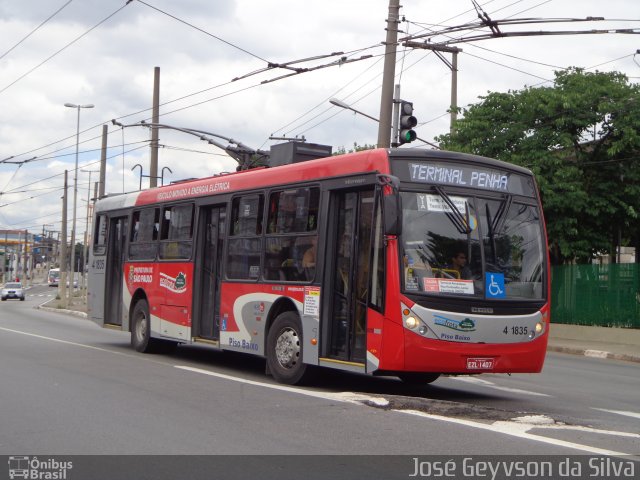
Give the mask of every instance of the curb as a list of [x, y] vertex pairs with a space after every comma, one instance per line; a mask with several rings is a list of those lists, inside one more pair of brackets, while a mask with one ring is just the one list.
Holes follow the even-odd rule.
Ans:
[[556, 346], [548, 345], [547, 350], [550, 351], [590, 357], [595, 358], [610, 359], [640, 363], [640, 356], [627, 354], [616, 353], [605, 351], [563, 346]]
[[73, 310], [57, 308], [49, 307], [45, 306], [48, 301], [43, 304], [39, 305], [34, 308], [46, 311], [59, 313], [74, 316], [81, 318], [88, 318], [87, 313]]

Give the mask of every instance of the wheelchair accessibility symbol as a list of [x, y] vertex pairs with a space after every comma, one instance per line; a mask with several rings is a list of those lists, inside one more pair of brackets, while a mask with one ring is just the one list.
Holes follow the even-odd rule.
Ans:
[[503, 273], [499, 273], [485, 272], [485, 290], [487, 298], [505, 298], [504, 275]]

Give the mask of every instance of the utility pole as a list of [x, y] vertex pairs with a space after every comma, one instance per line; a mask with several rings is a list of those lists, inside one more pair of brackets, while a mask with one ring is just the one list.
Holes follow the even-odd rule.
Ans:
[[[159, 140], [158, 135], [158, 126], [151, 126], [151, 145], [150, 168], [150, 188], [153, 188], [157, 186], [158, 171], [158, 144]], [[159, 124], [159, 111], [160, 67], [154, 67], [154, 84], [153, 99], [152, 122], [154, 124]]]
[[29, 247], [28, 238], [28, 230], [26, 229], [24, 230], [25, 236], [25, 246], [23, 254], [23, 267], [24, 277], [23, 282], [25, 286], [29, 285], [30, 281], [29, 266], [29, 258], [28, 245]]
[[101, 154], [99, 182], [99, 189], [98, 198], [104, 197], [105, 193], [105, 183], [107, 151], [108, 125], [104, 124], [102, 130], [102, 143]]
[[89, 183], [87, 195], [87, 202], [86, 219], [84, 236], [83, 251], [82, 260], [83, 258], [82, 266], [81, 285], [81, 289], [83, 298], [86, 298], [86, 274], [87, 268], [88, 248], [89, 248], [88, 244], [90, 224], [89, 221], [90, 217], [91, 201], [91, 174], [98, 171], [92, 170], [80, 170], [85, 173], [89, 173]]
[[395, 73], [395, 69], [399, 18], [400, 0], [389, 0], [389, 11], [387, 21], [387, 32], [385, 46], [385, 55], [381, 96], [378, 137], [377, 146], [381, 148], [389, 148], [391, 131]]
[[[64, 185], [62, 215], [61, 236], [60, 253], [60, 276], [58, 289], [62, 308], [66, 308], [68, 304], [67, 294], [66, 293], [67, 271], [67, 201], [68, 179], [68, 171], [65, 169], [64, 178]], [[70, 285], [71, 291], [74, 285]]]
[[[455, 121], [457, 120], [457, 84], [458, 62], [458, 54], [463, 51], [460, 48], [440, 45], [431, 44], [424, 42], [419, 42], [407, 41], [402, 45], [412, 48], [426, 49], [434, 52], [439, 59], [448, 66], [452, 73], [450, 115], [450, 133], [453, 134]], [[443, 56], [441, 52], [450, 53], [452, 54], [452, 61], [450, 62]]]

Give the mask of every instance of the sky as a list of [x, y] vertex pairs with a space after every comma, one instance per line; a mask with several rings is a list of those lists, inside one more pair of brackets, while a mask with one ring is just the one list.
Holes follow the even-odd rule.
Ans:
[[[83, 238], [87, 204], [98, 176], [102, 125], [108, 125], [106, 192], [112, 194], [138, 190], [141, 173], [149, 175], [149, 129], [137, 126], [123, 128], [112, 125], [112, 118], [125, 125], [151, 120], [154, 68], [160, 67], [160, 123], [205, 131], [264, 150], [281, 141], [270, 137], [295, 137], [337, 148], [377, 143], [378, 123], [364, 116], [329, 104], [334, 97], [370, 116], [379, 117], [388, 0], [143, 0], [0, 0], [0, 229], [27, 229], [31, 232], [60, 231], [64, 171], [68, 169], [69, 193], [68, 216], [72, 218], [77, 129], [79, 124], [77, 199], [77, 238]], [[636, 83], [640, 78], [640, 3], [636, 0], [476, 0], [491, 20], [602, 18], [606, 21], [539, 23], [500, 27], [502, 32], [633, 29], [636, 34], [538, 35], [455, 43], [462, 51], [458, 57], [458, 105], [464, 107], [477, 102], [488, 93], [551, 85], [556, 71], [575, 66], [591, 71], [620, 71]], [[403, 100], [413, 101], [418, 137], [433, 143], [436, 136], [448, 132], [452, 69], [430, 50], [410, 49], [399, 45], [395, 72]], [[194, 136], [173, 130], [160, 130], [159, 170], [163, 170], [165, 182], [235, 171], [236, 162], [219, 149]], [[479, 22], [472, 0], [402, 0], [400, 37], [433, 33], [448, 27]], [[292, 64], [301, 68], [335, 65], [277, 79], [294, 71], [268, 66], [332, 54], [337, 55]], [[489, 32], [486, 28], [430, 37], [433, 43]], [[65, 103], [95, 106], [79, 110], [65, 107]], [[417, 141], [406, 147], [432, 147]], [[142, 178], [142, 188], [148, 188], [148, 178]]]

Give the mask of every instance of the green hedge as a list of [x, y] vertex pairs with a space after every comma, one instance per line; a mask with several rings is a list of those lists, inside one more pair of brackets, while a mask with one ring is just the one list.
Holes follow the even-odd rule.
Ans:
[[640, 264], [611, 264], [609, 265], [566, 265], [552, 267], [552, 303], [551, 322], [556, 323], [631, 328], [640, 328]]

